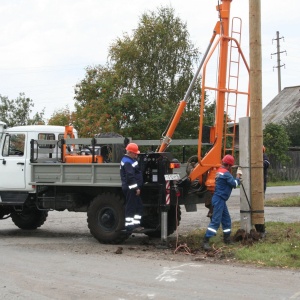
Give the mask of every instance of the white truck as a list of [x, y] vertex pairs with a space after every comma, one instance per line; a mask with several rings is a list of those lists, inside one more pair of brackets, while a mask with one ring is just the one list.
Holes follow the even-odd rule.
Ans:
[[[221, 158], [225, 153], [234, 155], [235, 147], [237, 99], [239, 95], [244, 95], [247, 101], [243, 103], [248, 117], [250, 92], [239, 88], [238, 82], [240, 61], [244, 63], [246, 70], [250, 71], [239, 44], [241, 33], [241, 18], [234, 18], [237, 22], [237, 29], [231, 28], [231, 35], [229, 32], [230, 0], [221, 0], [222, 3], [217, 6], [218, 18], [212, 37], [198, 69], [183, 99], [179, 103], [177, 109], [163, 134], [162, 141], [135, 141], [138, 145], [157, 146], [156, 152], [148, 151], [139, 155], [139, 164], [143, 174], [144, 183], [141, 193], [144, 208], [141, 225], [146, 228], [145, 234], [160, 237], [166, 241], [166, 236], [174, 232], [180, 221], [180, 205], [184, 205], [190, 211], [195, 211], [197, 203], [205, 203], [206, 207], [211, 208], [210, 202], [215, 186], [216, 171], [221, 164]], [[87, 212], [88, 227], [93, 236], [102, 243], [121, 243], [129, 236], [124, 231], [124, 204], [119, 171], [119, 164], [125, 147], [129, 140], [119, 136], [110, 137], [99, 135], [89, 139], [78, 139], [76, 133], [70, 127], [46, 126], [25, 126], [6, 129], [5, 123], [0, 123], [0, 219], [11, 217], [14, 223], [22, 229], [36, 229], [44, 223], [50, 210], [63, 210]], [[187, 160], [186, 173], [175, 169], [181, 166], [167, 150], [172, 140], [172, 145], [177, 145], [172, 138], [196, 81], [203, 66], [199, 126], [199, 134], [193, 145], [197, 145], [198, 150]], [[219, 54], [219, 70], [217, 87], [206, 86], [205, 77], [207, 64], [216, 49], [220, 49]], [[214, 125], [208, 128], [204, 124], [205, 100], [208, 91], [216, 92]], [[179, 141], [178, 145], [187, 145], [186, 141]], [[237, 33], [238, 40], [234, 37]]]
[[[80, 212], [87, 212], [87, 221], [91, 234], [102, 243], [120, 243], [129, 237], [124, 230], [124, 198], [122, 193], [120, 177], [120, 162], [125, 147], [129, 140], [119, 136], [115, 137], [97, 136], [93, 138], [77, 138], [77, 133], [68, 127], [39, 125], [31, 126], [20, 126], [7, 129], [5, 123], [0, 123], [0, 175], [0, 219], [11, 218], [15, 225], [22, 229], [31, 230], [38, 228], [45, 222], [49, 211], [54, 210], [60, 211], [65, 210]], [[145, 183], [141, 193], [144, 206], [144, 213], [141, 224], [145, 227], [145, 235], [159, 237], [173, 233], [180, 221], [180, 204], [187, 204], [188, 188], [177, 186], [175, 179], [179, 180], [179, 176], [172, 171], [181, 165], [168, 152], [160, 153], [150, 151], [139, 155], [139, 163], [142, 170]], [[204, 194], [203, 189], [199, 195], [191, 194], [188, 201], [189, 205], [197, 203], [204, 203]], [[162, 223], [167, 227], [163, 233]], [[145, 146], [150, 141], [144, 141]], [[165, 222], [162, 217], [167, 218]]]

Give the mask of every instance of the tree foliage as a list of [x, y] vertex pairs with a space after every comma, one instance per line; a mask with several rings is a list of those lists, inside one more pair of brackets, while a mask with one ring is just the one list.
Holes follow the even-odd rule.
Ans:
[[[158, 139], [173, 113], [177, 104], [184, 96], [193, 77], [193, 68], [198, 59], [199, 53], [190, 40], [186, 24], [176, 17], [172, 8], [162, 7], [155, 12], [144, 13], [141, 17], [138, 25], [132, 35], [124, 34], [122, 38], [117, 38], [109, 50], [109, 60], [106, 66], [87, 67], [85, 77], [75, 88], [75, 103], [77, 118], [76, 128], [81, 136], [88, 136], [99, 132], [114, 131], [138, 139]], [[200, 84], [198, 80], [190, 98], [179, 126], [174, 137], [197, 137], [198, 132]]]
[[71, 112], [68, 106], [64, 107], [66, 108], [59, 109], [57, 110], [53, 113], [48, 121], [48, 125], [53, 125], [62, 126], [71, 125], [75, 123], [76, 121], [76, 116], [75, 112]]
[[282, 123], [282, 124], [286, 131], [289, 137], [291, 142], [291, 146], [300, 146], [300, 111], [290, 114], [288, 117], [286, 117]]
[[81, 136], [91, 136], [96, 133], [103, 132], [119, 132], [126, 121], [127, 115], [130, 117], [130, 113], [129, 109], [135, 110], [134, 103], [123, 101], [126, 95], [121, 95], [120, 90], [120, 86], [118, 78], [113, 69], [99, 65], [95, 67], [88, 67], [86, 70], [86, 77], [76, 86], [75, 93], [75, 104], [77, 119], [74, 125]]
[[283, 163], [285, 162], [289, 162], [289, 158], [286, 154], [290, 145], [290, 140], [288, 135], [285, 129], [282, 125], [273, 123], [268, 123], [263, 131], [263, 135], [264, 145], [266, 147], [268, 155], [269, 155], [274, 157]]
[[43, 118], [44, 114], [44, 110], [38, 114], [38, 112], [33, 115], [33, 117], [30, 117], [34, 104], [32, 99], [26, 97], [24, 93], [20, 93], [16, 99], [9, 100], [8, 97], [0, 95], [0, 120], [5, 123], [10, 127], [23, 125], [44, 124]]

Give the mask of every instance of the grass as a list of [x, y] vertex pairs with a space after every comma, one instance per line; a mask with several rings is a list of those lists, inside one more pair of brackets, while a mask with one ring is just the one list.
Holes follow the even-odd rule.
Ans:
[[[206, 254], [218, 261], [237, 262], [244, 264], [252, 264], [257, 266], [285, 268], [290, 269], [300, 269], [300, 222], [293, 223], [271, 222], [267, 222], [266, 227], [267, 233], [266, 237], [257, 241], [249, 243], [249, 239], [229, 245], [224, 245], [222, 238], [222, 233], [220, 229], [215, 237], [211, 238], [210, 243], [215, 251]], [[201, 243], [206, 229], [198, 229], [181, 238], [180, 243], [184, 243], [187, 244], [193, 253], [197, 253], [201, 248]], [[240, 227], [240, 222], [234, 222], [232, 228], [233, 235]]]
[[[265, 238], [254, 241], [245, 239], [232, 245], [225, 245], [223, 242], [221, 228], [215, 237], [211, 238], [210, 243], [215, 251], [206, 254], [217, 261], [236, 262], [243, 264], [251, 264], [256, 266], [284, 268], [289, 269], [300, 269], [300, 222], [291, 223], [275, 222], [265, 222], [267, 234]], [[203, 253], [201, 246], [206, 229], [198, 229], [180, 238], [179, 244], [186, 244], [190, 248], [192, 253]], [[300, 196], [292, 196], [290, 197], [278, 198], [265, 201], [265, 206], [286, 207], [300, 207]], [[274, 183], [269, 183], [268, 186], [279, 186], [300, 185], [300, 182], [278, 182]], [[233, 236], [240, 228], [240, 222], [234, 222], [232, 225], [232, 230]]]
[[279, 181], [275, 182], [267, 182], [267, 187], [278, 186], [291, 186], [300, 185], [300, 182], [298, 181]]
[[[288, 197], [271, 199], [265, 201], [265, 206], [278, 207], [300, 207], [300, 196], [292, 196]], [[300, 220], [300, 215], [299, 218]]]
[[300, 269], [300, 222], [295, 223], [267, 222], [266, 225], [267, 234], [265, 238], [254, 243], [250, 246], [235, 247], [231, 250], [236, 260], [243, 262], [262, 266]]

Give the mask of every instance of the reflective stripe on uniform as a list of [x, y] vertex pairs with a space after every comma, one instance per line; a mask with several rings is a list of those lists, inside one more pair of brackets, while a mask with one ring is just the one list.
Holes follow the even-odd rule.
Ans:
[[141, 216], [139, 215], [134, 215], [134, 224], [136, 224], [140, 225]]
[[138, 185], [136, 184], [132, 184], [134, 185], [130, 185], [129, 188], [130, 189], [132, 189], [138, 187]]
[[238, 187], [238, 181], [236, 180], [235, 179], [236, 187]]
[[134, 167], [138, 165], [138, 162], [136, 160], [133, 164], [132, 162], [132, 167]]
[[140, 220], [138, 220], [134, 219], [133, 222], [134, 225], [139, 225], [140, 224]]
[[214, 229], [209, 227], [208, 226], [207, 230], [212, 231], [214, 233], [218, 232]]
[[130, 218], [129, 217], [125, 218], [125, 226], [131, 226], [135, 224], [134, 222], [134, 218]]
[[227, 229], [223, 230], [223, 233], [226, 233], [231, 232], [231, 229]]

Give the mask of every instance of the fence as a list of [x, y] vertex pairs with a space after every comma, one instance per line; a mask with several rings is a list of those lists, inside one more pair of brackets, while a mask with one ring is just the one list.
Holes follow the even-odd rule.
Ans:
[[300, 152], [299, 150], [297, 151], [288, 151], [286, 156], [290, 157], [291, 161], [288, 163], [282, 164], [282, 163], [271, 156], [269, 157], [271, 165], [268, 171], [268, 180], [271, 181], [300, 181]]

